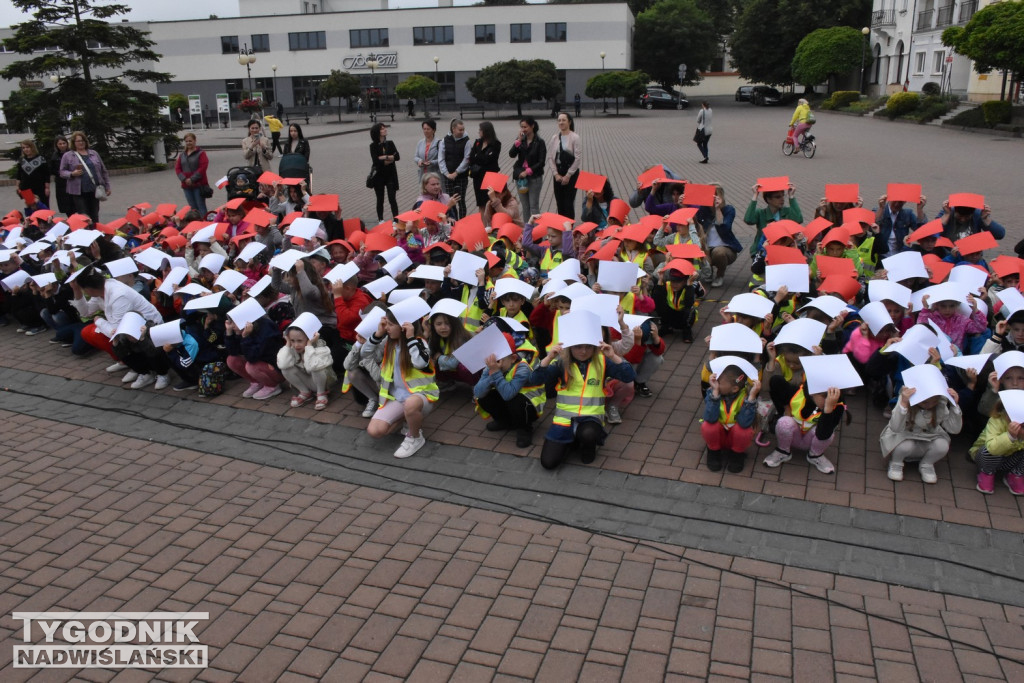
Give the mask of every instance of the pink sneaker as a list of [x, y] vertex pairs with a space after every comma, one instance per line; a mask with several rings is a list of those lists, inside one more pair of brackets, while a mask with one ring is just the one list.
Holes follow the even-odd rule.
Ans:
[[994, 494], [994, 488], [995, 474], [987, 474], [983, 472], [979, 472], [977, 476], [977, 490], [984, 494]]
[[1024, 476], [1017, 474], [1009, 473], [1004, 476], [1003, 481], [1012, 494], [1016, 496], [1024, 495]]
[[252, 398], [254, 394], [264, 387], [263, 385], [257, 382], [252, 382], [242, 395], [243, 398]]
[[282, 393], [282, 389], [279, 385], [274, 387], [270, 387], [264, 386], [251, 397], [256, 400], [267, 400]]

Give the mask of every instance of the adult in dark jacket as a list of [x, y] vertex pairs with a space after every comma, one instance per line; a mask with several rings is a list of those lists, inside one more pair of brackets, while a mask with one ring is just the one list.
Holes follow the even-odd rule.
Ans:
[[526, 192], [520, 187], [519, 196], [524, 222], [532, 216], [541, 213], [540, 202], [544, 169], [547, 151], [545, 142], [539, 136], [539, 125], [533, 117], [526, 116], [520, 120], [520, 134], [509, 149], [509, 156], [515, 159], [512, 178], [517, 181], [526, 180]]
[[397, 170], [395, 163], [400, 159], [400, 155], [394, 143], [386, 138], [388, 129], [385, 124], [377, 122], [371, 127], [370, 134], [372, 142], [370, 146], [370, 155], [375, 173], [372, 185], [376, 195], [376, 209], [378, 221], [383, 221], [384, 211], [384, 194], [386, 190], [393, 218], [399, 213], [396, 196], [399, 186]]
[[476, 200], [479, 210], [482, 214], [488, 202], [488, 192], [480, 187], [487, 172], [496, 172], [500, 171], [499, 161], [501, 148], [501, 143], [497, 139], [493, 125], [488, 121], [482, 121], [478, 130], [478, 138], [474, 142], [469, 155], [470, 171], [473, 181]]
[[175, 164], [175, 172], [179, 180], [187, 202], [190, 207], [195, 210], [205, 219], [207, 213], [206, 202], [202, 192], [209, 187], [207, 172], [209, 162], [206, 153], [197, 146], [197, 140], [194, 133], [188, 132], [183, 136], [184, 150], [179, 154]]
[[50, 173], [47, 159], [40, 155], [34, 141], [28, 138], [20, 143], [21, 155], [17, 165], [17, 191], [31, 190], [35, 196], [37, 202], [41, 202], [49, 208], [49, 193]]
[[288, 137], [283, 154], [290, 154], [294, 153], [303, 155], [308, 164], [311, 151], [308, 141], [304, 138], [300, 124], [289, 124]]
[[68, 216], [75, 212], [74, 203], [67, 191], [67, 180], [60, 175], [60, 166], [62, 157], [69, 149], [68, 139], [62, 135], [58, 135], [54, 142], [54, 150], [49, 159], [49, 174], [54, 177], [56, 190], [55, 195], [56, 207], [59, 213]]
[[879, 199], [878, 208], [876, 212], [876, 222], [879, 227], [879, 233], [875, 239], [885, 244], [888, 249], [882, 253], [894, 254], [911, 248], [904, 242], [907, 236], [927, 221], [924, 211], [925, 197], [921, 195], [916, 214], [911, 208], [905, 208], [905, 201], [888, 201], [887, 195], [882, 195]]
[[465, 132], [465, 126], [463, 120], [455, 118], [450, 122], [450, 134], [445, 136], [439, 144], [438, 155], [438, 164], [442, 179], [444, 192], [451, 197], [458, 197], [458, 218], [463, 218], [467, 213], [465, 198], [466, 190], [468, 184], [470, 141], [469, 136]]

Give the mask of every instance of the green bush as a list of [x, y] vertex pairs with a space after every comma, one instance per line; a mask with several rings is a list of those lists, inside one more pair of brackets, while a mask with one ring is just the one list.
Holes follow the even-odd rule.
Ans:
[[987, 124], [982, 107], [975, 107], [965, 110], [943, 123], [950, 125], [977, 128], [990, 128], [991, 126]]
[[932, 82], [927, 82], [922, 86], [921, 91], [923, 95], [930, 96], [936, 96], [941, 95], [941, 87], [938, 83]]
[[856, 91], [837, 91], [832, 93], [831, 98], [828, 100], [834, 109], [840, 109], [860, 100], [860, 93]]
[[887, 102], [885, 112], [887, 116], [891, 119], [907, 114], [917, 109], [920, 103], [920, 97], [917, 93], [903, 92], [899, 92], [890, 96]]
[[906, 116], [921, 123], [925, 123], [946, 114], [957, 105], [955, 103], [951, 103], [939, 96], [929, 96], [923, 99], [918, 108]]
[[1011, 119], [1012, 105], [1010, 101], [988, 101], [983, 103], [981, 107], [986, 124], [990, 127], [994, 127], [999, 124], [1010, 123]]

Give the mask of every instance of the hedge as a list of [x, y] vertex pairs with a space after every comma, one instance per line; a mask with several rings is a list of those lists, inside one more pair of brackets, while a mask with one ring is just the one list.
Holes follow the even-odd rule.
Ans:
[[906, 92], [899, 92], [890, 96], [887, 102], [885, 112], [891, 119], [911, 112], [918, 108], [920, 101], [920, 97], [918, 93]]
[[1002, 101], [990, 101], [984, 102], [981, 106], [986, 124], [990, 127], [994, 127], [999, 124], [1010, 123], [1012, 114], [1012, 103], [1007, 99]]

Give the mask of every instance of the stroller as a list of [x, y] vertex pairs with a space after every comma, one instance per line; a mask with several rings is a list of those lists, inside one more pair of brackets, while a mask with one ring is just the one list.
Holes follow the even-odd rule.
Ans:
[[311, 169], [306, 159], [302, 154], [294, 153], [281, 155], [277, 174], [284, 178], [303, 178], [306, 182], [307, 189], [312, 195], [311, 178]]

